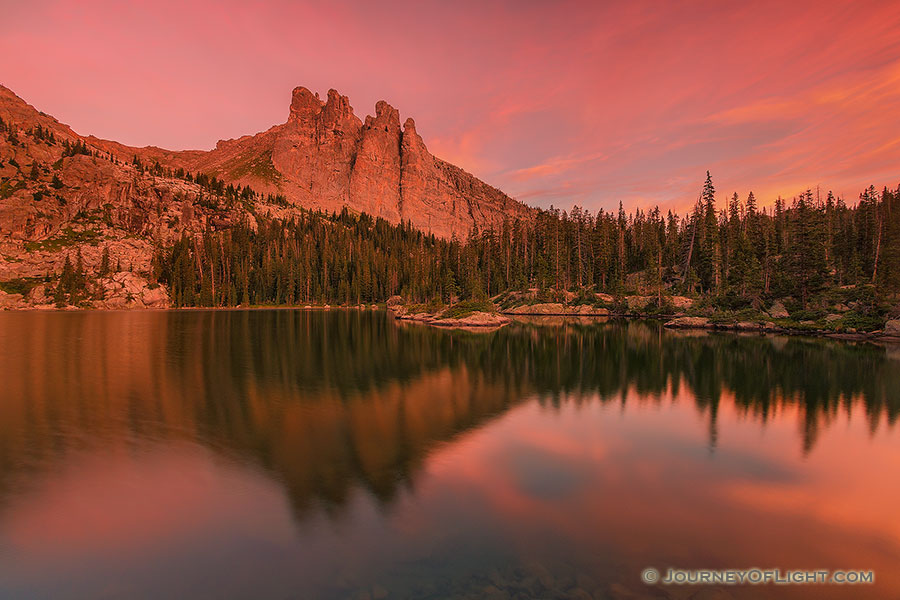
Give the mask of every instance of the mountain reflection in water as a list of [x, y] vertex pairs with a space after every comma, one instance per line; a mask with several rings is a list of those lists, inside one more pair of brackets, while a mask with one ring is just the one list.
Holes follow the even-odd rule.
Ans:
[[[900, 586], [889, 565], [900, 557], [900, 520], [891, 512], [900, 498], [894, 476], [900, 463], [894, 424], [900, 411], [900, 357], [890, 348], [800, 338], [674, 333], [648, 322], [517, 324], [484, 335], [396, 323], [382, 312], [259, 310], [120, 313], [0, 313], [0, 596], [143, 596], [240, 597], [247, 594], [311, 597], [458, 597], [506, 594], [510, 597], [610, 597], [668, 591], [643, 587], [637, 576], [643, 566], [829, 568], [881, 568], [874, 597], [890, 597]], [[804, 589], [727, 589], [734, 597], [804, 596]], [[845, 597], [849, 591], [815, 587], [822, 597]]]

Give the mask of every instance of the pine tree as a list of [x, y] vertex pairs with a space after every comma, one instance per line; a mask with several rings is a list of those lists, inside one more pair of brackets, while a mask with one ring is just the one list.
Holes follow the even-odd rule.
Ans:
[[111, 268], [110, 263], [110, 258], [109, 247], [105, 246], [101, 256], [101, 261], [99, 269], [99, 276], [104, 277], [108, 276]]
[[64, 264], [63, 269], [57, 283], [54, 293], [54, 301], [57, 307], [61, 308], [65, 306], [68, 301], [75, 284], [75, 272], [69, 255], [67, 255]]
[[883, 221], [880, 258], [877, 267], [877, 285], [879, 293], [891, 296], [897, 295], [900, 291], [900, 186], [895, 192], [885, 190], [882, 195], [882, 223]]
[[[385, 300], [398, 292], [411, 302], [481, 298], [501, 292], [536, 287], [541, 298], [562, 298], [562, 291], [576, 291], [584, 298], [588, 289], [622, 294], [626, 281], [651, 285], [660, 303], [674, 274], [681, 273], [687, 290], [713, 294], [732, 307], [746, 305], [763, 294], [792, 295], [808, 304], [828, 281], [828, 266], [833, 264], [840, 280], [871, 281], [873, 277], [884, 294], [895, 285], [894, 197], [886, 193], [881, 201], [871, 188], [862, 195], [859, 207], [848, 208], [839, 197], [817, 204], [809, 191], [790, 208], [777, 199], [774, 213], [759, 209], [752, 192], [744, 205], [733, 195], [724, 211], [717, 212], [712, 179], [709, 173], [692, 215], [683, 219], [671, 212], [664, 219], [658, 208], [626, 214], [621, 203], [618, 212], [599, 211], [595, 216], [577, 207], [569, 214], [554, 209], [537, 211], [533, 219], [508, 221], [499, 229], [472, 230], [466, 241], [442, 240], [415, 230], [408, 221], [397, 225], [365, 215], [305, 211], [286, 221], [257, 215], [255, 229], [242, 222], [227, 231], [208, 230], [194, 237], [187, 235], [169, 248], [160, 248], [153, 259], [152, 278], [168, 285], [174, 305], [290, 304], [296, 302], [354, 303]], [[218, 179], [198, 174], [210, 206], [222, 206], [222, 195], [243, 197], [248, 187], [227, 187]]]
[[698, 268], [698, 272], [703, 290], [709, 292], [717, 290], [719, 285], [720, 254], [718, 219], [715, 204], [715, 189], [709, 171], [707, 171], [707, 175], [701, 195], [701, 203], [703, 207], [703, 220], [702, 235]]
[[807, 190], [798, 200], [795, 206], [796, 216], [792, 232], [788, 268], [795, 289], [805, 309], [810, 296], [818, 291], [824, 286], [827, 269], [825, 258], [824, 235], [824, 222], [821, 211], [813, 204], [812, 190]]

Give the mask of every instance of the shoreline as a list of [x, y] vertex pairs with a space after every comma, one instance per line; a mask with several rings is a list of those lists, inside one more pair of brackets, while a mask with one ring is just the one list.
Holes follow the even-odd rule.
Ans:
[[772, 322], [764, 323], [753, 322], [717, 323], [705, 317], [694, 317], [681, 314], [652, 314], [633, 312], [619, 313], [601, 309], [590, 312], [574, 309], [552, 312], [503, 310], [493, 313], [477, 311], [459, 318], [447, 319], [428, 313], [406, 314], [394, 307], [381, 304], [344, 306], [340, 305], [305, 305], [264, 305], [221, 307], [151, 307], [113, 308], [36, 306], [8, 307], [0, 312], [19, 313], [86, 313], [91, 312], [114, 313], [145, 312], [228, 312], [278, 310], [311, 311], [387, 311], [398, 322], [424, 324], [438, 329], [489, 332], [495, 331], [514, 322], [523, 323], [515, 317], [540, 318], [544, 317], [561, 318], [574, 318], [597, 322], [612, 319], [657, 321], [670, 331], [702, 331], [817, 338], [823, 338], [841, 341], [861, 341], [900, 344], [900, 335], [885, 334], [882, 330], [871, 332], [839, 332], [820, 329], [803, 329], [780, 326]]
[[388, 312], [398, 321], [405, 322], [418, 323], [439, 329], [460, 329], [485, 332], [497, 330], [511, 323], [511, 319], [498, 312], [488, 312], [480, 310], [473, 310], [456, 317], [447, 317], [443, 315], [446, 308], [437, 313], [420, 312], [410, 313], [407, 306], [394, 304], [387, 307]]
[[186, 312], [229, 311], [282, 310], [302, 310], [317, 311], [340, 310], [372, 311], [385, 310], [385, 306], [367, 305], [363, 306], [305, 305], [261, 305], [218, 307], [185, 306], [181, 307], [159, 307], [141, 306], [117, 308], [105, 307], [88, 307], [68, 306], [59, 308], [52, 305], [30, 305], [18, 307], [6, 307], [0, 310], [0, 314], [7, 313], [68, 313], [119, 312], [123, 313], [156, 312]]
[[823, 337], [833, 339], [852, 341], [884, 341], [892, 343], [900, 343], [900, 335], [885, 334], [883, 329], [870, 332], [842, 332], [816, 328], [795, 328], [788, 326], [782, 326], [772, 322], [715, 322], [708, 318], [681, 315], [673, 316], [660, 316], [659, 319], [670, 319], [663, 326], [668, 329], [677, 330], [725, 331], [739, 333], [777, 334], [794, 336]]
[[783, 335], [795, 337], [824, 338], [842, 341], [863, 341], [891, 343], [900, 343], [900, 335], [885, 334], [883, 330], [868, 332], [842, 332], [819, 329], [796, 328], [779, 325], [773, 322], [715, 322], [708, 318], [688, 316], [683, 313], [667, 314], [652, 314], [636, 312], [614, 312], [604, 308], [592, 308], [588, 310], [574, 307], [567, 310], [563, 305], [558, 305], [562, 310], [523, 310], [524, 306], [492, 313], [476, 313], [494, 315], [498, 321], [479, 323], [462, 323], [465, 318], [448, 320], [440, 318], [439, 313], [407, 313], [405, 305], [388, 306], [388, 311], [399, 321], [420, 323], [437, 328], [498, 329], [512, 322], [523, 323], [517, 317], [536, 319], [547, 318], [578, 319], [586, 321], [600, 322], [611, 319], [658, 321], [666, 330], [721, 332], [766, 335]]

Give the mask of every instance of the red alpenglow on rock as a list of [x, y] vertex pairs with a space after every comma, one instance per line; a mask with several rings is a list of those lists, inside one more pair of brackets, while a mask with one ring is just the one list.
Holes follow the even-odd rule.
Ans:
[[[534, 211], [459, 168], [431, 155], [409, 117], [401, 130], [398, 111], [383, 100], [376, 104], [374, 116], [367, 116], [364, 123], [354, 114], [347, 97], [331, 89], [325, 102], [304, 87], [294, 89], [287, 121], [258, 134], [219, 142], [212, 151], [170, 151], [154, 147], [134, 148], [112, 141], [79, 135], [66, 125], [32, 107], [7, 88], [0, 86], [0, 118], [23, 129], [39, 126], [72, 143], [83, 140], [91, 151], [97, 150], [129, 162], [136, 158], [149, 165], [159, 162], [162, 166], [215, 176], [234, 185], [246, 185], [263, 194], [283, 195], [293, 207], [340, 212], [344, 207], [388, 220], [392, 223], [408, 222], [418, 229], [440, 237], [465, 239], [473, 229], [483, 230], [520, 217], [529, 218]], [[63, 172], [66, 185], [85, 190], [80, 199], [54, 218], [35, 219], [29, 194], [21, 193], [22, 200], [5, 203], [3, 230], [39, 236], [42, 230], [55, 227], [81, 209], [92, 210], [111, 202], [117, 205], [127, 200], [130, 176], [114, 163], [76, 161]], [[26, 163], [50, 164], [59, 159], [60, 147], [52, 150], [26, 136], [17, 150], [3, 140], [9, 159], [18, 156]], [[146, 216], [139, 202], [132, 197], [122, 208]]]
[[[307, 89], [299, 87], [294, 90], [289, 120], [277, 129], [271, 150], [272, 164], [283, 180], [281, 188], [290, 201], [306, 206], [337, 210], [344, 206], [395, 222], [409, 221], [416, 227], [443, 237], [464, 237], [475, 227], [497, 226], [503, 219], [527, 215], [530, 210], [503, 193], [462, 170], [431, 155], [416, 130], [414, 120], [408, 118], [401, 129], [398, 110], [381, 100], [375, 105], [375, 116], [367, 116], [363, 124], [353, 113], [347, 98], [330, 89], [327, 100], [323, 103]], [[268, 183], [264, 177], [259, 181], [247, 180], [252, 185], [263, 187]], [[222, 175], [227, 178], [239, 179], [223, 168]], [[209, 160], [217, 160], [218, 148], [209, 155]], [[257, 135], [247, 142], [257, 144]]]
[[332, 89], [323, 103], [318, 95], [303, 87], [296, 87], [293, 92], [287, 121], [259, 134], [220, 142], [210, 151], [171, 152], [152, 148], [128, 148], [116, 143], [89, 138], [92, 144], [122, 156], [136, 155], [147, 160], [214, 175], [236, 185], [247, 185], [260, 192], [284, 195], [291, 204], [305, 208], [339, 211], [344, 207], [388, 220], [392, 223], [409, 222], [415, 227], [440, 237], [465, 239], [472, 230], [499, 226], [503, 220], [529, 216], [532, 210], [459, 168], [433, 156], [417, 133], [413, 119], [407, 119], [401, 129], [399, 111], [384, 101], [376, 103], [374, 116], [366, 116], [364, 123], [355, 115], [347, 97]]

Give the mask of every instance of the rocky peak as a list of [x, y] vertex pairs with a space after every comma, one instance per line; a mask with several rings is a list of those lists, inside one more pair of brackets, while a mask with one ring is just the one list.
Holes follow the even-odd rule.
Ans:
[[[365, 117], [365, 123], [354, 114], [348, 98], [331, 89], [325, 98], [302, 86], [292, 90], [288, 121], [257, 134], [219, 142], [213, 151], [170, 151], [152, 147], [134, 148], [114, 142], [79, 136], [50, 117], [39, 112], [0, 85], [0, 116], [23, 130], [37, 123], [54, 130], [58, 139], [85, 140], [94, 148], [124, 158], [136, 156], [148, 164], [158, 161], [162, 166], [209, 174], [236, 185], [246, 185], [262, 194], [281, 194], [289, 203], [305, 208], [338, 211], [345, 206], [396, 222], [407, 219], [415, 226], [439, 236], [464, 238], [474, 226], [482, 229], [517, 216], [528, 218], [531, 210], [469, 174], [431, 155], [410, 117], [401, 124], [399, 111], [383, 100], [376, 103], [373, 116]], [[49, 156], [46, 144], [29, 145], [43, 165], [53, 164], [59, 156]], [[73, 188], [93, 189], [97, 186], [90, 173], [73, 176]], [[20, 164], [29, 165], [32, 157], [20, 156], [26, 149], [9, 146]], [[68, 157], [67, 162], [79, 164], [80, 157]], [[73, 210], [77, 203], [71, 200], [64, 210]], [[121, 191], [122, 199], [132, 192]], [[28, 213], [36, 215], [36, 207]]]
[[340, 94], [335, 89], [329, 89], [327, 96], [327, 100], [322, 112], [324, 125], [328, 128], [332, 128], [344, 130], [341, 124], [349, 122], [358, 122], [350, 105], [348, 97]]
[[401, 133], [399, 121], [399, 111], [384, 101], [379, 101], [375, 107], [375, 116], [367, 116], [351, 174], [349, 199], [354, 206], [374, 216], [378, 216], [394, 222], [399, 222], [401, 161], [400, 157]]
[[313, 94], [308, 88], [298, 86], [293, 90], [289, 116], [289, 122], [308, 123], [314, 120], [317, 115], [321, 112], [323, 105], [317, 94]]
[[414, 153], [422, 151], [427, 152], [422, 139], [417, 132], [415, 122], [411, 117], [404, 122], [402, 138], [402, 147], [404, 152], [407, 153], [411, 152]]
[[382, 129], [387, 132], [396, 132], [398, 135], [400, 130], [399, 119], [399, 111], [383, 100], [377, 102], [375, 106], [375, 117], [366, 116], [366, 125], [367, 129], [377, 128]]
[[428, 150], [412, 118], [406, 118], [401, 129], [399, 111], [384, 100], [375, 103], [374, 115], [366, 116], [363, 122], [353, 114], [348, 98], [331, 89], [324, 104], [304, 87], [294, 90], [291, 113], [295, 125], [280, 133], [272, 154], [272, 161], [282, 178], [282, 189], [300, 205], [336, 210], [345, 205], [394, 222], [409, 220], [422, 229], [444, 237], [463, 237], [475, 226], [483, 228], [516, 216], [528, 217], [527, 208], [469, 174], [434, 157]]

